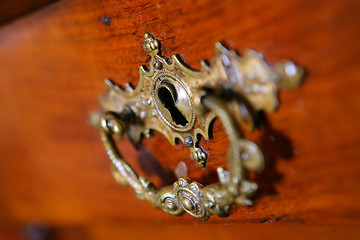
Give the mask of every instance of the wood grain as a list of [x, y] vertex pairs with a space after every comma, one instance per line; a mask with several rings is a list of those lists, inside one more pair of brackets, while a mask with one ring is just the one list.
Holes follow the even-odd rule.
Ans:
[[[289, 58], [306, 69], [306, 79], [300, 89], [280, 93], [281, 107], [273, 114], [267, 114], [260, 129], [249, 136], [257, 142], [266, 154], [266, 171], [254, 177], [261, 187], [252, 208], [237, 208], [231, 216], [224, 219], [213, 216], [208, 223], [293, 222], [316, 226], [359, 226], [360, 212], [359, 195], [360, 117], [359, 40], [360, 26], [359, 3], [354, 0], [304, 1], [298, 0], [224, 1], [135, 1], [131, 2], [64, 0], [0, 28], [0, 133], [2, 137], [0, 141], [0, 222], [22, 224], [37, 220], [51, 225], [128, 224], [200, 223], [190, 216], [172, 217], [137, 199], [131, 189], [118, 186], [112, 178], [109, 168], [110, 164], [99, 138], [99, 133], [86, 124], [89, 111], [98, 108], [98, 96], [105, 91], [103, 79], [110, 78], [120, 84], [130, 83], [137, 85], [139, 66], [148, 63], [149, 58], [142, 49], [143, 33], [150, 32], [161, 41], [163, 55], [168, 57], [177, 53], [190, 66], [199, 70], [201, 60], [214, 56], [214, 42], [219, 41], [241, 53], [249, 47], [262, 52], [270, 63]], [[118, 144], [124, 156], [139, 172], [160, 184], [170, 184], [174, 179], [174, 170], [180, 161], [186, 162], [191, 177], [205, 184], [217, 181], [215, 173], [216, 167], [225, 165], [224, 153], [227, 146], [227, 139], [219, 121], [215, 121], [213, 139], [200, 142], [209, 153], [208, 169], [203, 170], [190, 160], [187, 149], [182, 144], [172, 147], [160, 133], [143, 141], [143, 146], [137, 152], [126, 139]], [[111, 24], [103, 24], [104, 16], [111, 17]]]

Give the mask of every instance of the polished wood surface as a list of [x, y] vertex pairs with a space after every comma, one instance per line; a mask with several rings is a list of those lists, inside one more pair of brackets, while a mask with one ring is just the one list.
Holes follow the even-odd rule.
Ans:
[[[238, 223], [239, 224], [189, 224], [183, 225], [175, 224], [141, 224], [125, 225], [113, 223], [114, 224], [102, 224], [86, 226], [68, 226], [56, 227], [50, 230], [45, 230], [41, 236], [46, 236], [45, 239], [56, 240], [60, 239], [71, 240], [87, 239], [91, 240], [108, 239], [171, 239], [175, 240], [192, 239], [205, 239], [209, 240], [228, 239], [249, 239], [253, 240], [274, 239], [284, 240], [291, 239], [295, 240], [314, 239], [358, 239], [359, 234], [357, 228], [346, 226], [339, 226], [335, 227], [307, 225], [291, 222], [276, 222], [278, 223], [266, 224]], [[0, 234], [0, 238], [5, 240], [26, 239], [28, 228], [20, 230], [13, 228], [5, 229], [3, 235]]]
[[[163, 55], [169, 57], [173, 54], [179, 53], [184, 62], [196, 69], [200, 69], [200, 60], [214, 56], [214, 42], [219, 41], [242, 54], [249, 47], [262, 52], [270, 63], [289, 58], [305, 68], [307, 76], [300, 89], [280, 93], [281, 106], [274, 114], [265, 114], [262, 126], [253, 134], [246, 134], [263, 148], [266, 158], [266, 171], [254, 177], [261, 187], [252, 208], [237, 208], [229, 218], [212, 217], [208, 223], [225, 223], [236, 224], [240, 223], [291, 222], [313, 226], [356, 228], [360, 226], [360, 173], [360, 147], [360, 107], [359, 38], [360, 28], [359, 1], [288, 1], [284, 0], [242, 1], [152, 1], [138, 1], [130, 2], [66, 0], [51, 5], [38, 12], [0, 28], [0, 135], [0, 223], [20, 225], [38, 220], [51, 226], [113, 224], [202, 224], [191, 216], [173, 217], [153, 208], [150, 204], [139, 201], [131, 189], [117, 186], [110, 173], [110, 163], [100, 141], [99, 132], [86, 123], [90, 111], [99, 107], [97, 97], [105, 91], [103, 79], [110, 78], [122, 85], [129, 81], [136, 86], [138, 79], [138, 66], [148, 63], [149, 58], [142, 49], [143, 33], [150, 32], [161, 41]], [[227, 146], [227, 139], [220, 122], [215, 120], [212, 140], [200, 142], [209, 153], [208, 169], [203, 170], [190, 160], [188, 149], [182, 144], [171, 146], [164, 137], [157, 133], [151, 139], [145, 139], [139, 152], [126, 140], [118, 142], [124, 156], [139, 172], [155, 181], [158, 185], [171, 184], [175, 179], [174, 170], [180, 161], [186, 162], [190, 177], [204, 184], [217, 181], [215, 171], [216, 167], [225, 165], [224, 153]], [[110, 17], [112, 22], [104, 22], [104, 17]]]
[[0, 25], [8, 23], [13, 20], [21, 17], [32, 12], [33, 12], [50, 4], [57, 0], [29, 0], [25, 1], [21, 0], [3, 0], [1, 1], [0, 2]]

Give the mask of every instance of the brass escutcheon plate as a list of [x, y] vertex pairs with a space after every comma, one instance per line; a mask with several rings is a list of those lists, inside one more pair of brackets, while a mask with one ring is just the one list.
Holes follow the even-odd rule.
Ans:
[[[138, 86], [134, 88], [128, 83], [124, 89], [106, 78], [107, 94], [100, 98], [101, 109], [90, 116], [93, 125], [99, 127], [103, 144], [112, 163], [112, 173], [119, 184], [131, 186], [140, 199], [151, 202], [153, 206], [173, 215], [180, 215], [186, 212], [199, 219], [206, 220], [213, 214], [223, 217], [227, 217], [235, 206], [252, 206], [250, 198], [257, 190], [257, 184], [247, 177], [249, 172], [260, 173], [264, 167], [264, 159], [261, 149], [254, 143], [244, 138], [238, 127], [240, 124], [245, 130], [253, 131], [258, 111], [273, 112], [278, 104], [277, 92], [281, 89], [296, 88], [300, 83], [304, 74], [303, 69], [290, 61], [283, 61], [271, 66], [265, 62], [262, 54], [250, 49], [241, 57], [234, 51], [230, 51], [220, 44], [216, 43], [216, 53], [208, 65], [203, 60], [201, 71], [195, 71], [184, 65], [176, 55], [172, 56], [171, 63], [159, 54], [160, 42], [147, 32], [144, 36], [144, 49], [151, 57], [149, 71], [141, 66]], [[229, 140], [227, 155], [227, 168], [217, 168], [219, 182], [204, 187], [199, 183], [184, 176], [180, 177], [172, 186], [158, 188], [149, 180], [137, 175], [136, 171], [123, 159], [115, 144], [114, 135], [122, 137], [125, 133], [136, 146], [144, 136], [149, 137], [151, 129], [160, 132], [175, 146], [177, 138], [190, 149], [190, 158], [202, 167], [206, 167], [208, 156], [198, 143], [200, 136], [208, 141], [211, 121], [218, 116], [223, 124]]]

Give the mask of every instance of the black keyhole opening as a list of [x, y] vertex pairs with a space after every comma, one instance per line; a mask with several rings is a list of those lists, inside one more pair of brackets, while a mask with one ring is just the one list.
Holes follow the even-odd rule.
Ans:
[[171, 92], [166, 88], [164, 87], [160, 87], [158, 91], [158, 96], [161, 102], [168, 111], [169, 111], [173, 121], [178, 125], [180, 125], [184, 127], [188, 124], [188, 122], [184, 115], [181, 112], [175, 105], [175, 101], [177, 100], [177, 95], [175, 90], [174, 95], [176, 96], [172, 96]]

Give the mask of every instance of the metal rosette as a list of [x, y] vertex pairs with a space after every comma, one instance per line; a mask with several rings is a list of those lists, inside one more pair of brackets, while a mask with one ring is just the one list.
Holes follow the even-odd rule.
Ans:
[[198, 218], [202, 220], [206, 220], [210, 217], [211, 213], [205, 208], [203, 204], [200, 196], [200, 192], [202, 185], [186, 177], [181, 177], [178, 181], [174, 183], [175, 195], [179, 205], [188, 213], [194, 217]]

